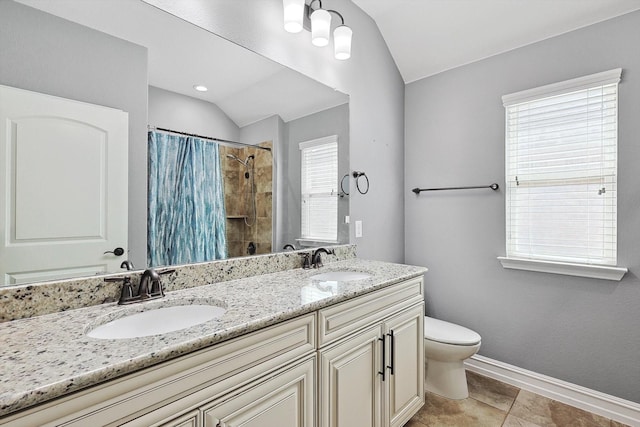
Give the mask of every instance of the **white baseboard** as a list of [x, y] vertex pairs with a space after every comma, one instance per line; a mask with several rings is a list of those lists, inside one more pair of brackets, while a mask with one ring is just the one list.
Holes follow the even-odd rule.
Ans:
[[476, 354], [465, 361], [465, 368], [471, 371], [546, 397], [634, 427], [640, 427], [640, 404], [626, 400], [570, 383], [530, 371]]

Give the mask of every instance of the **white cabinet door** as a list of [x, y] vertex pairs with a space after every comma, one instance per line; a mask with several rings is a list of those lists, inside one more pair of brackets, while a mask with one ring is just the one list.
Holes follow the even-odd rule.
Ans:
[[104, 252], [120, 247], [127, 251], [128, 113], [113, 109], [0, 85], [0, 200], [0, 285], [62, 278], [118, 270], [123, 259]]
[[197, 410], [189, 413], [180, 417], [176, 418], [161, 424], [162, 427], [200, 427], [200, 414]]
[[385, 321], [385, 332], [387, 336], [387, 395], [385, 412], [388, 416], [386, 420], [391, 427], [400, 427], [406, 423], [424, 403], [424, 361], [423, 357], [424, 347], [423, 343], [424, 337], [423, 329], [424, 325], [424, 304], [419, 304]]
[[319, 427], [401, 427], [424, 405], [423, 302], [411, 306], [404, 310], [345, 340], [319, 351], [320, 356]]
[[204, 427], [315, 427], [315, 389], [316, 385], [315, 376], [316, 366], [314, 357], [298, 365], [288, 369], [256, 385], [252, 385], [231, 393], [203, 409]]
[[382, 362], [383, 346], [381, 325], [377, 325], [359, 333], [337, 345], [320, 351], [320, 358], [319, 427], [382, 427], [382, 373], [384, 369]]

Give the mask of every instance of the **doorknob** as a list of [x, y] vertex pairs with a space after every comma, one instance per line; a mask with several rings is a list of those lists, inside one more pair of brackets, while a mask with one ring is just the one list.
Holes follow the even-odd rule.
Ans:
[[116, 256], [122, 256], [125, 252], [125, 250], [121, 247], [117, 247], [112, 251], [105, 251], [104, 254], [112, 253]]

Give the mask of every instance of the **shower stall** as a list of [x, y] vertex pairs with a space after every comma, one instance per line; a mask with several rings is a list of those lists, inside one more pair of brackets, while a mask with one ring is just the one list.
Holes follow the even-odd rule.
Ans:
[[[273, 186], [272, 169], [272, 152], [251, 147], [239, 148], [221, 146], [222, 168], [225, 184], [225, 202], [227, 214], [227, 240], [229, 257], [233, 257], [268, 253], [272, 252], [272, 190]], [[258, 145], [271, 148], [273, 144], [269, 141]]]
[[255, 155], [248, 155], [244, 161], [235, 155], [227, 152], [226, 157], [236, 161], [245, 167], [244, 177], [247, 181], [244, 187], [244, 212], [247, 213], [244, 219], [245, 225], [250, 227], [256, 224], [256, 204], [255, 181]]

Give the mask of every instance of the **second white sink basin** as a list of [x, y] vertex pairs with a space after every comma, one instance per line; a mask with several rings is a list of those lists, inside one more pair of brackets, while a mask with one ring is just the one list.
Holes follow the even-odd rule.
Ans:
[[226, 312], [225, 308], [213, 305], [193, 304], [195, 305], [180, 305], [156, 308], [118, 318], [96, 327], [87, 332], [87, 336], [100, 339], [119, 339], [143, 337], [167, 333], [187, 328], [212, 320], [221, 316]]
[[332, 271], [311, 276], [311, 280], [326, 281], [332, 281], [343, 282], [361, 280], [366, 279], [371, 277], [371, 274], [355, 271]]

